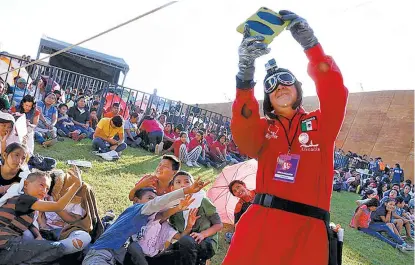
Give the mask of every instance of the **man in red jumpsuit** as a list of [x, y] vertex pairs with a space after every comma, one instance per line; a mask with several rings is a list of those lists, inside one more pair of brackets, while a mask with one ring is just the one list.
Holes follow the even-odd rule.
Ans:
[[315, 83], [321, 108], [308, 113], [301, 107], [302, 95], [301, 84], [289, 70], [280, 68], [271, 60], [267, 65], [267, 75], [264, 82], [264, 103], [263, 108], [267, 118], [260, 118], [259, 106], [253, 92], [254, 63], [255, 59], [269, 52], [261, 36], [250, 37], [247, 27], [239, 51], [239, 71], [237, 77], [237, 87], [236, 98], [233, 105], [233, 114], [231, 126], [233, 136], [236, 143], [245, 154], [258, 159], [258, 169], [256, 179], [256, 196], [254, 202], [239, 221], [228, 252], [222, 265], [286, 265], [299, 264], [324, 265], [329, 264], [329, 247], [326, 226], [332, 190], [333, 174], [333, 156], [335, 140], [343, 122], [348, 94], [340, 71], [332, 58], [326, 55], [306, 20], [289, 11], [279, 11], [283, 21], [291, 21], [288, 27], [296, 41], [302, 46], [309, 61], [308, 72]]

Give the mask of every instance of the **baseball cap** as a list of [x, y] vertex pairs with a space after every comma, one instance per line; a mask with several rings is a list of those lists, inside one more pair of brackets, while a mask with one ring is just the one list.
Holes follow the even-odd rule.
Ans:
[[22, 83], [26, 84], [27, 83], [25, 79], [23, 78], [19, 78], [16, 83]]

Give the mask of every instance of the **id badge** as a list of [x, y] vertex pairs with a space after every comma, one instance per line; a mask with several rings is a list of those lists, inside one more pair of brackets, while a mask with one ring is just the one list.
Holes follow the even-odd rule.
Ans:
[[298, 168], [300, 157], [299, 155], [293, 154], [282, 154], [278, 157], [276, 170], [274, 176], [274, 180], [284, 181], [285, 182], [294, 183], [295, 181], [296, 175]]

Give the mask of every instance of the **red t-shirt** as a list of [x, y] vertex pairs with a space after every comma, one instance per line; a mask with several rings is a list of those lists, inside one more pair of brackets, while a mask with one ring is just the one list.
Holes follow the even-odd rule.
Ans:
[[189, 142], [188, 147], [188, 151], [190, 151], [194, 149], [195, 148], [200, 145], [201, 147], [202, 145], [202, 149], [204, 148], [204, 144], [200, 143], [196, 138], [194, 138]]
[[176, 139], [180, 137], [180, 133], [174, 132], [173, 131], [174, 138], [172, 139]]
[[220, 143], [219, 141], [214, 141], [216, 142], [213, 142], [210, 148], [211, 152], [212, 152], [217, 155], [220, 155], [217, 152], [216, 148], [220, 148], [219, 149], [222, 155], [223, 153], [223, 151], [226, 150], [226, 146], [225, 145]]
[[231, 151], [235, 153], [239, 153], [239, 149], [232, 140], [227, 147], [227, 150]]
[[165, 136], [170, 138], [174, 140], [176, 139], [176, 137], [174, 133], [172, 132], [169, 133], [168, 131], [164, 130], [164, 134]]
[[214, 140], [210, 135], [207, 135], [205, 138], [209, 147], [210, 149], [212, 145], [214, 141]]
[[160, 125], [157, 121], [153, 119], [154, 120], [144, 120], [141, 126], [141, 129], [149, 133], [152, 132], [159, 131], [163, 131], [163, 130], [160, 126]]
[[173, 146], [174, 151], [174, 155], [178, 158], [179, 158], [179, 153], [180, 147], [183, 143], [184, 144], [187, 146], [187, 143], [184, 143], [179, 139], [175, 141], [172, 146]]
[[196, 137], [196, 133], [192, 132], [189, 133], [189, 138], [192, 139]]
[[350, 223], [351, 228], [352, 227], [356, 227], [357, 226], [363, 228], [368, 228], [370, 221], [371, 223], [370, 211], [365, 204], [359, 207], [359, 208], [362, 212], [359, 219], [357, 221], [355, 218], [355, 214], [352, 219]]

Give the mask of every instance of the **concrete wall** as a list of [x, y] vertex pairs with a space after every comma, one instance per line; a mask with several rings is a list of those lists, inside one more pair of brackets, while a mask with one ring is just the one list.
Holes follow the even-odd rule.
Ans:
[[[414, 90], [406, 91], [384, 91], [353, 93], [349, 94], [349, 98], [347, 108], [345, 120], [336, 141], [336, 145], [343, 148], [346, 151], [352, 151], [361, 155], [366, 154], [372, 157], [381, 157], [388, 165], [394, 165], [397, 161], [404, 168], [406, 177], [414, 179]], [[200, 105], [200, 107], [223, 114], [230, 117], [232, 102], [227, 103], [211, 104], [206, 104]], [[308, 111], [318, 108], [318, 100], [315, 95], [314, 97], [305, 97], [303, 102], [304, 108]]]

